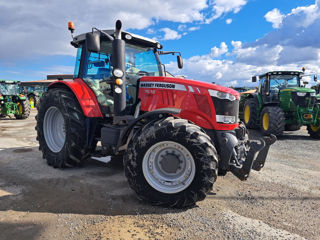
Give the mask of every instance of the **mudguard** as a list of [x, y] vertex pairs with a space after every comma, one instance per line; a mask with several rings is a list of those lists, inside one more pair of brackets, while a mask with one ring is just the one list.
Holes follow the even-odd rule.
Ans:
[[50, 84], [48, 89], [54, 88], [65, 87], [69, 88], [74, 94], [76, 97], [82, 109], [85, 116], [88, 117], [103, 117], [96, 97], [92, 90], [89, 87], [82, 79], [78, 78], [79, 79], [71, 79], [60, 81], [56, 81]]

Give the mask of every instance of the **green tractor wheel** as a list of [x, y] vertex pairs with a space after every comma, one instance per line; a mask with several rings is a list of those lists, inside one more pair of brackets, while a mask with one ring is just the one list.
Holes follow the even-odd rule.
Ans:
[[29, 117], [30, 113], [30, 108], [29, 101], [27, 100], [23, 100], [25, 101], [19, 101], [17, 104], [17, 111], [15, 115], [16, 119], [25, 119]]
[[244, 118], [244, 122], [247, 128], [252, 129], [258, 128], [257, 127], [257, 112], [258, 104], [256, 100], [252, 98], [250, 99], [249, 99], [245, 102], [243, 112]]
[[261, 129], [264, 135], [268, 135], [273, 134], [277, 136], [278, 135], [282, 135], [283, 132], [285, 128], [285, 116], [283, 111], [280, 107], [274, 106], [263, 107], [261, 114]]
[[319, 126], [315, 126], [312, 124], [311, 124], [307, 126], [307, 129], [310, 136], [311, 137], [315, 139], [320, 139], [320, 124]]

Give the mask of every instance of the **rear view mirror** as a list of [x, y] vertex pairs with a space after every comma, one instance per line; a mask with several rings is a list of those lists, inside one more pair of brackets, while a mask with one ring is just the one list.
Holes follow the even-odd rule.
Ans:
[[257, 76], [253, 76], [252, 78], [252, 82], [257, 82]]
[[178, 68], [181, 69], [183, 68], [183, 60], [181, 56], [179, 55], [178, 54], [177, 59]]
[[86, 36], [86, 46], [88, 51], [93, 52], [99, 52], [100, 50], [100, 35], [97, 33], [87, 33]]
[[314, 82], [317, 82], [317, 75], [314, 75]]

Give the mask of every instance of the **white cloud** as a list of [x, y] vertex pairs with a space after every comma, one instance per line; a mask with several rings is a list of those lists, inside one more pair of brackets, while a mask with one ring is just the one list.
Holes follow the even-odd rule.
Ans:
[[26, 59], [32, 57], [42, 55], [71, 55], [75, 54], [75, 49], [70, 46], [70, 42], [71, 38], [66, 26], [68, 21], [74, 21], [76, 26], [75, 35], [90, 31], [92, 26], [95, 26], [103, 29], [114, 28], [115, 19], [121, 19], [125, 29], [143, 29], [154, 25], [161, 20], [169, 21], [183, 24], [197, 22], [202, 22], [206, 19], [202, 12], [208, 9], [209, 6], [206, 0], [175, 0], [177, 1], [163, 0], [146, 1], [138, 0], [124, 0], [120, 1], [112, 0], [105, 1], [91, 0], [84, 0], [80, 3], [76, 0], [50, 0], [46, 1], [38, 0], [17, 0], [13, 1], [0, 1], [0, 27], [2, 36], [0, 39], [0, 62], [11, 62], [22, 58]]
[[188, 28], [188, 31], [195, 31], [200, 29], [200, 26], [196, 26], [198, 27], [192, 27]]
[[230, 12], [237, 13], [241, 10], [241, 8], [247, 4], [247, 0], [214, 0], [213, 3], [213, 7], [212, 5], [213, 12], [212, 16], [206, 19], [206, 23], [209, 23], [225, 14]]
[[[290, 70], [294, 70], [299, 71], [304, 65], [307, 74], [320, 74], [320, 43], [318, 33], [318, 29], [320, 29], [320, 15], [319, 2], [315, 4], [304, 7], [300, 7], [293, 9], [289, 14], [283, 15], [282, 24], [276, 29], [254, 42], [248, 43], [244, 43], [240, 41], [231, 41], [231, 49], [229, 50], [226, 43], [222, 42], [219, 47], [213, 47], [209, 53], [204, 55], [191, 57], [184, 60], [184, 69], [178, 70], [175, 63], [170, 63], [166, 68], [174, 74], [186, 75], [193, 79], [210, 82], [215, 82], [224, 86], [239, 85], [246, 86], [253, 85], [250, 80], [251, 76], [264, 73], [269, 71]], [[224, 59], [213, 59], [224, 55]]]
[[226, 24], [231, 24], [233, 20], [231, 18], [227, 18], [229, 19], [226, 19]]
[[272, 23], [273, 28], [279, 28], [281, 26], [282, 22], [282, 21], [284, 17], [277, 8], [274, 9], [265, 14], [265, 16], [264, 16], [266, 20], [267, 21]]
[[179, 39], [181, 38], [181, 34], [180, 34], [176, 31], [169, 28], [163, 28], [159, 30], [165, 33], [165, 34], [162, 40], [174, 40]]
[[220, 56], [228, 52], [228, 47], [225, 42], [222, 42], [220, 45], [220, 47], [213, 46], [215, 47], [211, 48], [211, 56], [214, 57], [222, 57]]

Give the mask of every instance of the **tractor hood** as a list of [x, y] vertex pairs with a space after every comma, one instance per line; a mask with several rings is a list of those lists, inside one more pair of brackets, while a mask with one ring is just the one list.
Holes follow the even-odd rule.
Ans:
[[280, 92], [296, 92], [311, 93], [315, 93], [315, 90], [313, 89], [301, 87], [295, 87], [291, 88], [288, 88], [280, 90]]
[[193, 87], [197, 87], [209, 90], [215, 90], [221, 92], [232, 94], [234, 96], [239, 100], [240, 98], [240, 93], [233, 89], [225, 87], [215, 84], [195, 80], [191, 80], [182, 78], [162, 77], [155, 77], [145, 76], [140, 79], [140, 83], [152, 81], [153, 86], [149, 84], [151, 83], [142, 84], [150, 88], [163, 88], [162, 84], [163, 85], [167, 84], [168, 88], [174, 88], [183, 86], [184, 89], [189, 89], [187, 90], [192, 91]]

